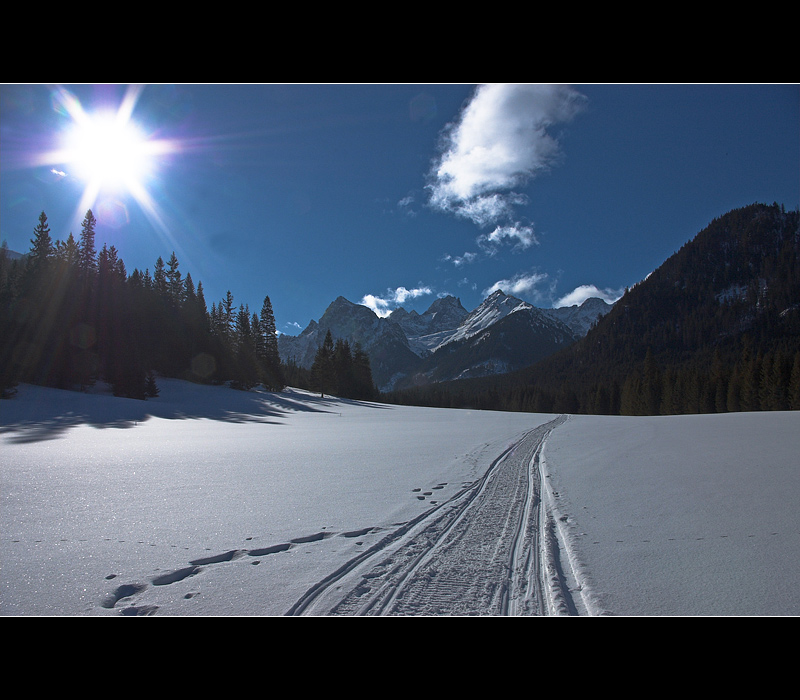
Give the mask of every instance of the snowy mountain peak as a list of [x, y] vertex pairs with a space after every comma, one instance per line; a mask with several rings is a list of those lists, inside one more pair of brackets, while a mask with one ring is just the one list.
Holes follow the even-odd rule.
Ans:
[[[446, 346], [449, 352], [456, 351], [459, 343], [484, 343], [487, 348], [494, 346], [498, 361], [492, 357], [482, 360], [479, 367], [468, 366], [465, 371], [473, 372], [506, 371], [502, 369], [521, 362], [526, 352], [533, 357], [539, 348], [554, 348], [574, 340], [578, 333], [573, 328], [590, 324], [598, 315], [594, 304], [560, 310], [544, 310], [497, 289], [472, 311], [468, 312], [457, 297], [449, 295], [436, 299], [423, 314], [398, 307], [386, 318], [378, 317], [371, 309], [338, 296], [328, 307], [318, 322], [313, 322], [297, 337], [282, 335], [279, 339], [279, 350], [284, 361], [292, 360], [302, 367], [310, 367], [318, 347], [329, 329], [334, 339], [340, 338], [359, 343], [371, 357], [374, 380], [380, 388], [390, 387], [401, 377], [414, 375], [416, 366], [424, 361], [433, 367], [439, 360], [430, 357]], [[506, 340], [498, 341], [499, 335], [504, 335]], [[524, 350], [519, 350], [520, 343], [526, 346]], [[502, 329], [495, 326], [502, 321]]]
[[438, 330], [443, 330], [447, 328], [453, 328], [459, 324], [468, 313], [461, 303], [460, 299], [450, 295], [436, 299], [422, 316], [429, 318], [429, 324], [435, 324]]
[[422, 315], [413, 310], [409, 312], [401, 307], [393, 311], [388, 317], [390, 321], [399, 325], [410, 339], [454, 330], [468, 314], [458, 298], [448, 295], [435, 300]]
[[433, 314], [453, 309], [463, 311], [465, 315], [467, 313], [462, 304], [460, 299], [451, 295], [447, 295], [438, 298], [433, 302], [425, 313], [428, 314]]
[[587, 299], [579, 305], [549, 309], [545, 312], [552, 317], [560, 320], [567, 325], [579, 336], [584, 336], [596, 321], [610, 311], [613, 305], [597, 297]]
[[467, 333], [471, 334], [484, 329], [509, 314], [524, 309], [530, 309], [534, 308], [531, 304], [497, 290], [488, 297], [474, 310], [466, 318], [463, 325], [467, 327]]

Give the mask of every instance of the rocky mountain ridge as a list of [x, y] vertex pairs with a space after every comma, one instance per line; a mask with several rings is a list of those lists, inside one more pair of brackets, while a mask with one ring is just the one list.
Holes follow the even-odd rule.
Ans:
[[327, 309], [319, 321], [313, 321], [297, 336], [280, 335], [278, 346], [282, 361], [309, 368], [326, 334], [329, 330], [334, 339], [346, 339], [351, 345], [359, 344], [369, 356], [376, 385], [383, 390], [462, 377], [501, 373], [521, 368], [581, 338], [589, 324], [612, 307], [601, 300], [589, 300], [579, 307], [547, 310], [540, 308], [497, 290], [470, 313], [455, 296], [445, 296], [435, 300], [423, 314], [398, 308], [387, 317], [379, 317], [370, 308], [351, 302], [340, 295]]

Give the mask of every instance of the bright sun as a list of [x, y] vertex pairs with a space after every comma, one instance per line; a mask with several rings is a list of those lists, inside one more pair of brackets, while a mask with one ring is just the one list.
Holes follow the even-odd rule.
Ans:
[[146, 139], [132, 122], [119, 119], [115, 114], [102, 113], [89, 116], [85, 119], [75, 123], [66, 140], [67, 162], [74, 167], [76, 175], [98, 190], [107, 189], [135, 192], [149, 173], [150, 161]]
[[131, 195], [151, 217], [158, 218], [155, 205], [148, 191], [148, 184], [155, 173], [159, 157], [177, 150], [174, 143], [150, 138], [137, 124], [132, 117], [142, 86], [134, 86], [127, 91], [117, 110], [88, 112], [68, 90], [59, 87], [53, 95], [58, 110], [70, 118], [68, 128], [63, 132], [60, 148], [47, 156], [52, 164], [59, 163], [68, 177], [75, 177], [84, 183], [84, 192], [79, 208], [81, 212], [97, 205], [101, 193], [116, 196]]

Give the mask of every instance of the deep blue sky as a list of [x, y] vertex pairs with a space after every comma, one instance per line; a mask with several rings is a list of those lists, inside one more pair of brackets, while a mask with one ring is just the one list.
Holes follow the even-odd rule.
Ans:
[[129, 86], [0, 84], [0, 238], [12, 250], [27, 252], [41, 210], [47, 214], [53, 238], [78, 237], [86, 207], [98, 217], [97, 245], [115, 245], [128, 270], [153, 268], [157, 258], [176, 253], [182, 273], [203, 284], [209, 308], [230, 290], [236, 302], [257, 312], [269, 294], [280, 332], [296, 334], [340, 295], [387, 313], [408, 290], [403, 306], [423, 312], [439, 294], [456, 294], [469, 311], [496, 287], [543, 307], [583, 298], [572, 291], [591, 284], [612, 298], [653, 270], [716, 217], [752, 202], [783, 203], [788, 210], [800, 206], [800, 90], [797, 85], [696, 85], [578, 84], [573, 86], [432, 84], [216, 85], [146, 85], [132, 101], [131, 119], [151, 143], [169, 141], [170, 151], [153, 157], [149, 178], [141, 180], [151, 201], [147, 207], [129, 191], [102, 191], [86, 206], [86, 183], [73, 160], [52, 156], [82, 111], [91, 119], [102, 107], [118, 111]]

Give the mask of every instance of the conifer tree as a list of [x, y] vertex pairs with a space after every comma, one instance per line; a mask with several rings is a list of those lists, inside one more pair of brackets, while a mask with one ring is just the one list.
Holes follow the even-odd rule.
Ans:
[[54, 246], [50, 234], [50, 230], [44, 210], [39, 217], [39, 221], [34, 230], [34, 237], [31, 241], [32, 245], [29, 258], [30, 264], [37, 269], [43, 269], [54, 254]]
[[207, 313], [207, 308], [202, 281], [197, 283], [196, 294], [196, 299], [199, 307], [203, 313]]
[[196, 302], [197, 297], [195, 287], [190, 273], [187, 272], [187, 274], [183, 282], [183, 289], [182, 298], [184, 302], [190, 304]]
[[316, 353], [311, 369], [311, 377], [315, 389], [320, 392], [321, 397], [330, 392], [335, 382], [334, 355], [334, 344], [330, 330], [328, 330], [323, 342], [319, 347]]
[[225, 298], [221, 304], [223, 326], [222, 328], [224, 335], [225, 342], [232, 343], [234, 334], [234, 299], [230, 290], [228, 290]]
[[333, 367], [335, 378], [335, 393], [340, 396], [348, 397], [352, 397], [353, 391], [353, 360], [349, 343], [346, 339], [338, 338], [335, 344], [333, 354]]
[[82, 223], [82, 228], [79, 245], [79, 264], [82, 272], [85, 277], [92, 276], [96, 269], [96, 260], [95, 235], [96, 220], [91, 210], [88, 210]]
[[163, 258], [159, 255], [154, 266], [153, 281], [153, 288], [162, 299], [166, 297], [168, 292], [168, 287], [165, 266]]
[[55, 253], [58, 260], [63, 263], [67, 270], [73, 271], [78, 269], [79, 265], [80, 255], [78, 245], [74, 238], [73, 234], [70, 232], [65, 242], [57, 242], [55, 248]]
[[260, 316], [260, 330], [263, 340], [263, 354], [261, 358], [263, 369], [263, 382], [266, 389], [277, 390], [283, 389], [284, 381], [279, 352], [276, 325], [270, 297], [266, 296], [262, 305]]
[[250, 325], [253, 341], [253, 347], [258, 361], [263, 364], [264, 350], [264, 335], [262, 331], [260, 317], [255, 313], [253, 313], [250, 321]]
[[159, 394], [159, 390], [156, 383], [154, 375], [151, 371], [147, 373], [145, 388], [145, 397], [157, 397]]
[[259, 369], [255, 351], [249, 310], [247, 305], [240, 305], [236, 318], [236, 327], [237, 333], [236, 342], [234, 375], [232, 381], [233, 385], [238, 388], [248, 390], [257, 384], [259, 379]]
[[179, 270], [179, 263], [174, 250], [170, 256], [165, 274], [166, 280], [166, 288], [169, 296], [172, 302], [176, 307], [182, 305], [184, 294], [184, 287], [181, 274]]
[[370, 360], [368, 355], [363, 349], [360, 343], [356, 342], [353, 351], [353, 364], [354, 398], [365, 399], [374, 399], [377, 394], [372, 375]]

